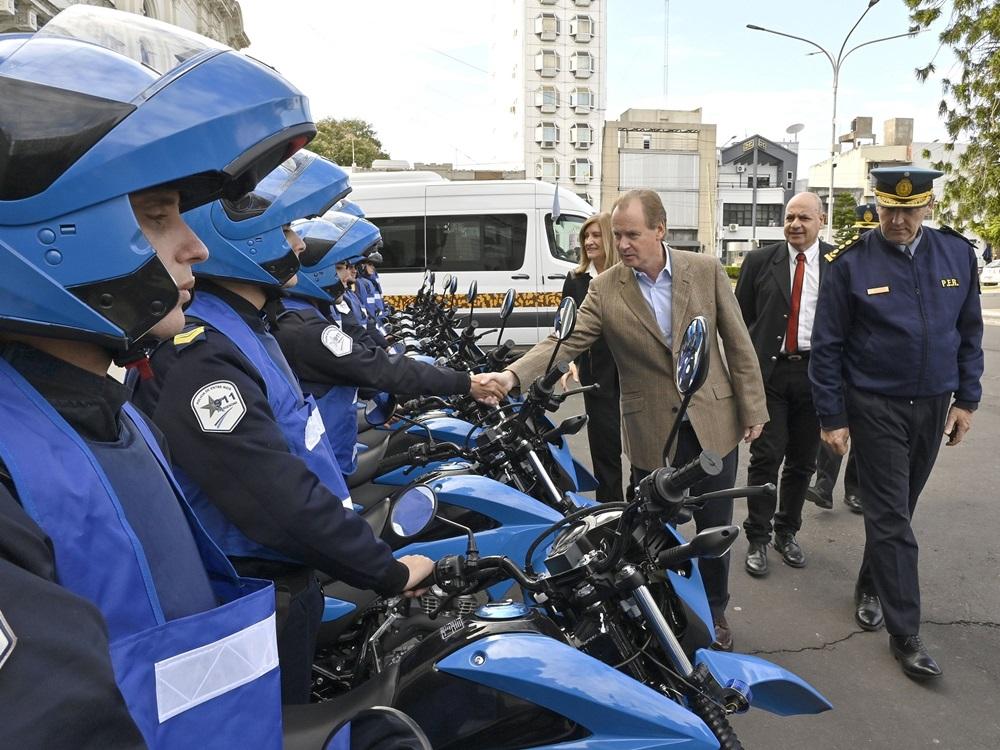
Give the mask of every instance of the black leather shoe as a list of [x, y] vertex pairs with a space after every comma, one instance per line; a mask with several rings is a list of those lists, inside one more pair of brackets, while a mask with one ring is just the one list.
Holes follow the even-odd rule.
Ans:
[[895, 659], [899, 662], [904, 673], [911, 678], [920, 679], [927, 679], [939, 676], [943, 673], [934, 659], [930, 656], [919, 635], [911, 636], [890, 636], [890, 649]]
[[762, 542], [750, 542], [748, 551], [745, 562], [745, 569], [751, 576], [758, 577], [762, 577], [768, 574], [767, 551], [767, 544]]
[[805, 555], [796, 540], [794, 534], [786, 533], [776, 533], [774, 541], [774, 549], [781, 554], [784, 562], [791, 567], [800, 568], [804, 567], [806, 563]]
[[714, 616], [715, 626], [715, 640], [711, 645], [711, 649], [719, 651], [732, 652], [734, 647], [732, 632], [724, 615]]
[[852, 494], [845, 495], [844, 501], [845, 505], [854, 513], [859, 514], [863, 514], [862, 502], [860, 497]]
[[884, 624], [882, 609], [879, 597], [873, 593], [855, 590], [855, 621], [865, 631], [873, 632], [881, 629]]
[[831, 496], [822, 495], [813, 485], [807, 488], [805, 495], [805, 498], [819, 507], [825, 509], [832, 509], [833, 505], [833, 501]]

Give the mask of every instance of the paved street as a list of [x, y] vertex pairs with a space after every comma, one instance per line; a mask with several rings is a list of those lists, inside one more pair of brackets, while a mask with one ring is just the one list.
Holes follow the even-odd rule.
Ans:
[[[837, 491], [834, 510], [822, 510], [807, 502], [800, 541], [809, 559], [806, 569], [790, 569], [771, 549], [771, 574], [763, 580], [750, 579], [742, 569], [747, 544], [742, 536], [734, 547], [731, 579], [732, 599], [730, 618], [739, 651], [761, 655], [788, 667], [822, 691], [835, 706], [822, 716], [781, 718], [757, 710], [732, 720], [745, 746], [752, 749], [797, 748], [840, 750], [851, 748], [932, 748], [944, 750], [975, 750], [1000, 747], [1000, 550], [998, 513], [1000, 473], [996, 468], [1000, 424], [1000, 293], [991, 290], [982, 297], [989, 325], [985, 329], [986, 368], [984, 398], [969, 436], [959, 447], [942, 448], [937, 465], [915, 515], [914, 524], [920, 545], [923, 610], [922, 635], [945, 673], [937, 682], [925, 687], [906, 679], [890, 655], [886, 633], [864, 633], [853, 622], [853, 585], [863, 546], [862, 520], [842, 504], [842, 485]], [[584, 435], [574, 438], [574, 454], [589, 461]], [[579, 397], [564, 405], [560, 417], [583, 411]], [[742, 449], [740, 481], [745, 481], [747, 450]], [[736, 520], [741, 523], [746, 513], [737, 501]]]

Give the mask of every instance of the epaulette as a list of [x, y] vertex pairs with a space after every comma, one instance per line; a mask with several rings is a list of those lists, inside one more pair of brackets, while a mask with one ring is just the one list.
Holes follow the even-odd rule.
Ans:
[[858, 234], [825, 254], [824, 257], [827, 262], [832, 262], [843, 253], [860, 244], [862, 239], [862, 235]]
[[942, 233], [954, 236], [960, 238], [970, 246], [975, 247], [974, 242], [948, 225], [941, 225], [939, 229]]
[[188, 327], [181, 333], [174, 336], [173, 341], [174, 348], [180, 351], [193, 344], [206, 338], [206, 327], [202, 325]]

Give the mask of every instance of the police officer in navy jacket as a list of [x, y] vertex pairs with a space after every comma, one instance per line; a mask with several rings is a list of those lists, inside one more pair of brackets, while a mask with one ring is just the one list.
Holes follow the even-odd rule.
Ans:
[[970, 242], [949, 228], [934, 229], [921, 225], [933, 205], [932, 181], [943, 173], [910, 167], [872, 169], [881, 226], [827, 255], [832, 264], [820, 291], [809, 371], [824, 442], [840, 455], [846, 453], [850, 437], [855, 440], [865, 519], [866, 547], [855, 591], [855, 620], [865, 630], [888, 629], [891, 651], [906, 674], [917, 679], [937, 676], [942, 672], [921, 641], [917, 543], [910, 523], [916, 504], [933, 466], [944, 433], [950, 446], [958, 444], [969, 429], [980, 398], [984, 358], [981, 345], [983, 329], [976, 258]]

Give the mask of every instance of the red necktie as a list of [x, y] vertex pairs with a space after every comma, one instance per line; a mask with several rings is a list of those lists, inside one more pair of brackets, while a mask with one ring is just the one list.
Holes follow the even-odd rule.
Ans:
[[800, 304], [806, 261], [805, 253], [799, 252], [796, 257], [796, 266], [791, 295], [791, 306], [786, 333], [785, 346], [787, 354], [795, 354], [798, 350], [798, 343], [797, 339]]

